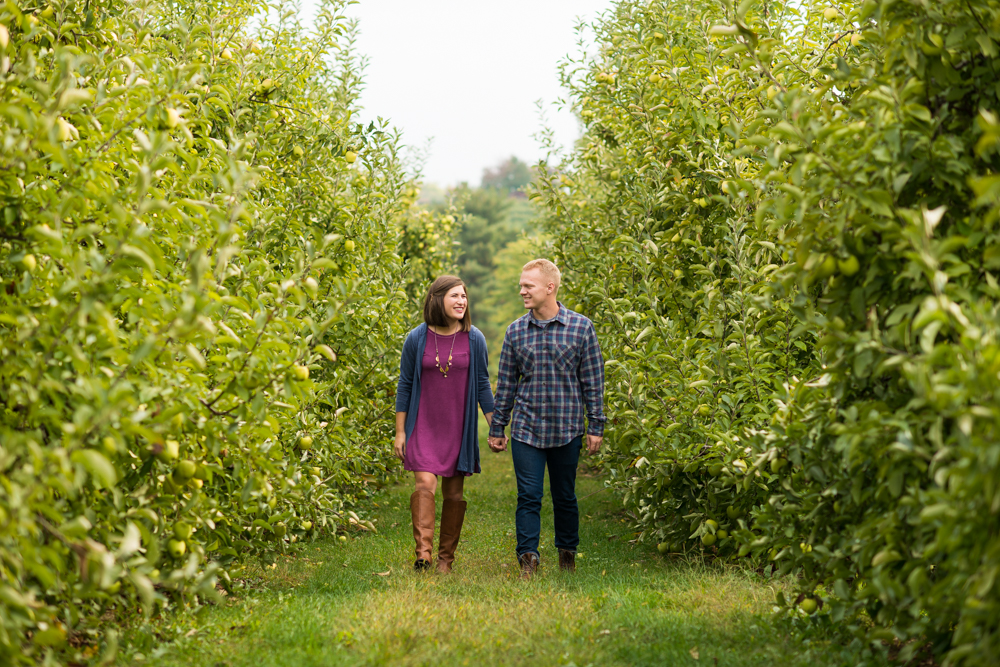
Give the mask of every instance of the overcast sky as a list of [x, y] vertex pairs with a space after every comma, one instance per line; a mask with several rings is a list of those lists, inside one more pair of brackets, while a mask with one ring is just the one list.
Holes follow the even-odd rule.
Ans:
[[[363, 0], [348, 8], [347, 14], [360, 20], [359, 50], [369, 58], [362, 101], [365, 121], [380, 115], [402, 130], [406, 145], [421, 147], [432, 139], [424, 172], [426, 181], [448, 186], [464, 180], [478, 186], [483, 170], [512, 155], [531, 164], [544, 155], [533, 135], [542, 127], [535, 104], [538, 99], [545, 103], [548, 123], [565, 146], [579, 136], [578, 122], [569, 112], [558, 112], [550, 105], [563, 95], [557, 76], [557, 62], [569, 53], [578, 54], [576, 26], [578, 17], [590, 23], [612, 5], [609, 0]], [[314, 3], [303, 0], [308, 12]]]

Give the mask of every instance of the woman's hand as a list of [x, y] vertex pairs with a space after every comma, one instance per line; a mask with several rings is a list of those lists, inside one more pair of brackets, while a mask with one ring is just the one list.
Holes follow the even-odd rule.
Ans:
[[405, 432], [397, 432], [394, 444], [394, 455], [401, 460], [403, 460], [405, 455], [405, 451], [406, 439]]

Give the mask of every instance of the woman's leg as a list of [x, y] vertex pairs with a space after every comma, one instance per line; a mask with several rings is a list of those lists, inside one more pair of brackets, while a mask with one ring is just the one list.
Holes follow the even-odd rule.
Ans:
[[418, 472], [420, 471], [414, 473], [415, 481], [415, 491], [428, 491], [432, 496], [436, 494], [437, 484], [437, 476], [428, 472]]
[[411, 497], [411, 515], [413, 526], [413, 533], [416, 545], [415, 552], [416, 560], [413, 567], [417, 570], [426, 570], [431, 566], [435, 517], [435, 493], [437, 485], [437, 479], [433, 474], [425, 472], [415, 472], [415, 490]]
[[459, 501], [463, 501], [463, 495], [465, 475], [459, 474], [454, 477], [446, 477], [442, 478], [442, 488], [443, 498], [446, 500]]
[[466, 510], [467, 504], [463, 499], [464, 475], [460, 474], [455, 476], [442, 479], [443, 504], [442, 509], [437, 570], [442, 573], [451, 572], [455, 553], [459, 540]]

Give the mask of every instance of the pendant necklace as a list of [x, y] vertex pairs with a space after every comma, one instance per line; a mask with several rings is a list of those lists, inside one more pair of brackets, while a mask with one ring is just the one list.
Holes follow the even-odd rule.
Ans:
[[455, 341], [457, 338], [458, 330], [452, 336], [452, 343], [447, 362], [443, 368], [440, 363], [438, 344], [438, 334], [432, 330], [435, 338], [435, 356], [436, 366], [443, 375], [444, 378], [447, 378], [447, 373], [451, 366], [453, 357], [452, 354], [454, 349]]

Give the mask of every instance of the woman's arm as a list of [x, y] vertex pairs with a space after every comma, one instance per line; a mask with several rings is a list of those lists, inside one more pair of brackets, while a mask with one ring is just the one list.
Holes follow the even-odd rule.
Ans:
[[489, 379], [488, 360], [488, 352], [485, 338], [480, 332], [476, 331], [479, 344], [477, 379], [477, 400], [484, 414], [492, 414], [494, 410], [494, 399]]
[[406, 436], [405, 431], [406, 412], [396, 412], [396, 433], [394, 447], [395, 456], [401, 460], [403, 460], [405, 453]]
[[400, 376], [397, 384], [396, 399], [396, 407], [397, 413], [401, 412], [405, 413], [409, 408], [413, 385], [414, 368], [415, 358], [415, 344], [412, 333], [405, 339], [401, 355], [400, 368]]

